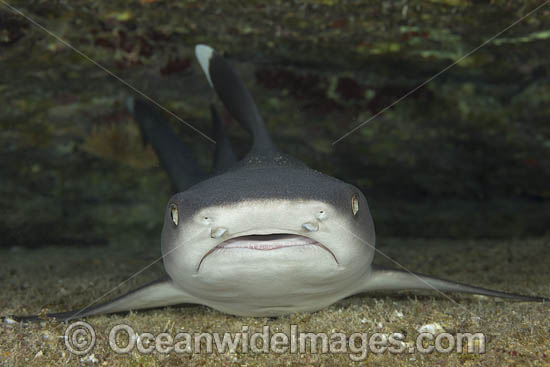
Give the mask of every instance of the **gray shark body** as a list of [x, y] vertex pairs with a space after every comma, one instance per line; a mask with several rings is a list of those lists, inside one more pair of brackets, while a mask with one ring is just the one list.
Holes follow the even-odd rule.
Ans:
[[[356, 187], [311, 169], [301, 162], [276, 150], [249, 92], [227, 62], [207, 46], [198, 45], [195, 52], [209, 82], [229, 111], [253, 136], [252, 150], [241, 160], [237, 161], [221, 125], [216, 110], [212, 109], [217, 144], [212, 174], [207, 179], [191, 155], [172, 135], [167, 124], [158, 113], [141, 101], [131, 102], [130, 106], [145, 135], [153, 146], [176, 188], [180, 191], [169, 200], [165, 213], [161, 242], [164, 265], [167, 276], [111, 301], [81, 310], [47, 315], [65, 320], [93, 315], [188, 303], [206, 305], [228, 314], [254, 316], [274, 316], [294, 312], [319, 310], [351, 295], [376, 290], [422, 289], [479, 294], [528, 301], [549, 301], [543, 297], [517, 295], [470, 286], [410, 272], [379, 267], [372, 263], [375, 250], [375, 229], [366, 198]], [[22, 316], [21, 320], [37, 320], [37, 316]]]

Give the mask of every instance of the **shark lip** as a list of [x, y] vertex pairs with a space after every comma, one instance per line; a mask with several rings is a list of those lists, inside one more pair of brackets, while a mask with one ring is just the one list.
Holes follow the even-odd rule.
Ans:
[[220, 250], [243, 249], [247, 249], [261, 251], [273, 251], [284, 248], [297, 247], [317, 246], [323, 249], [329, 253], [337, 264], [339, 264], [337, 259], [333, 252], [324, 245], [309, 237], [296, 234], [286, 233], [279, 233], [275, 234], [249, 234], [227, 239], [208, 251], [201, 259], [197, 267], [197, 273], [204, 259], [214, 252]]

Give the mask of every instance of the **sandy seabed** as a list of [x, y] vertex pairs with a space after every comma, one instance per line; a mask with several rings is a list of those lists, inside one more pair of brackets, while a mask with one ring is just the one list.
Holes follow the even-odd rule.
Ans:
[[[257, 318], [226, 315], [203, 306], [183, 306], [111, 315], [90, 317], [85, 320], [96, 333], [95, 347], [86, 354], [76, 355], [69, 351], [63, 336], [68, 325], [50, 320], [34, 324], [4, 323], [0, 329], [0, 366], [221, 366], [268, 366], [289, 365], [320, 366], [353, 365], [384, 366], [550, 366], [550, 304], [517, 302], [486, 297], [449, 294], [401, 292], [397, 294], [385, 293], [368, 294], [351, 297], [318, 312], [293, 314], [277, 318]], [[137, 276], [132, 275], [161, 256], [159, 247], [137, 243], [130, 245], [120, 242], [106, 247], [84, 248], [51, 247], [34, 250], [16, 248], [0, 252], [3, 265], [0, 269], [3, 285], [0, 309], [2, 315], [63, 311], [85, 307], [126, 280], [123, 285], [105, 296], [105, 300], [159, 277], [163, 272], [160, 261]], [[550, 296], [550, 238], [507, 240], [465, 240], [379, 239], [378, 249], [410, 270], [480, 286], [524, 294]], [[246, 351], [241, 344], [232, 352], [207, 351], [208, 340], [203, 338], [200, 353], [181, 351], [141, 353], [136, 346], [127, 353], [117, 353], [109, 344], [109, 332], [118, 324], [125, 324], [138, 333], [149, 332], [155, 336], [164, 332], [174, 337], [178, 334], [218, 333], [222, 337], [228, 331], [232, 336], [247, 333], [249, 337], [269, 326], [270, 338], [277, 332], [291, 337], [292, 328], [300, 332], [325, 333], [329, 338], [329, 350], [323, 354], [320, 342], [317, 353], [312, 353], [309, 343], [304, 353], [284, 348], [284, 343], [267, 353], [249, 346]], [[414, 348], [420, 327], [429, 328], [455, 336], [459, 333], [483, 333], [485, 353], [478, 353], [479, 342], [475, 342], [475, 352], [423, 353]], [[362, 337], [355, 338], [355, 353], [348, 346], [345, 352], [334, 341], [332, 333], [343, 333], [348, 339], [355, 333], [364, 333], [369, 338], [375, 333], [402, 333], [405, 353], [391, 353], [361, 352]], [[374, 261], [381, 264], [392, 265], [384, 256], [377, 254]], [[129, 341], [122, 332], [116, 340], [121, 347]]]

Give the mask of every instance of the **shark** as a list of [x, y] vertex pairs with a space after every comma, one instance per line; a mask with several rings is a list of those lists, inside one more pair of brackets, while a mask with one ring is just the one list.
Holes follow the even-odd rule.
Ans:
[[[408, 271], [379, 266], [373, 263], [375, 251], [375, 228], [366, 197], [357, 187], [310, 168], [297, 159], [279, 151], [272, 139], [250, 93], [229, 62], [208, 45], [196, 45], [195, 54], [208, 81], [229, 113], [251, 134], [252, 142], [249, 152], [239, 160], [233, 150], [216, 108], [212, 104], [211, 111], [216, 148], [210, 174], [203, 172], [192, 153], [171, 130], [168, 121], [156, 110], [141, 100], [129, 98], [128, 107], [135, 117], [145, 138], [151, 143], [177, 192], [167, 203], [161, 237], [161, 246], [165, 276], [110, 301], [78, 310], [44, 315], [64, 321], [96, 315], [185, 304], [202, 304], [224, 313], [241, 316], [276, 316], [297, 312], [313, 312], [327, 307], [349, 296], [375, 291], [424, 290], [465, 293], [533, 302], [549, 302], [550, 298], [516, 294], [473, 286]], [[41, 321], [44, 316], [11, 316], [20, 321]]]

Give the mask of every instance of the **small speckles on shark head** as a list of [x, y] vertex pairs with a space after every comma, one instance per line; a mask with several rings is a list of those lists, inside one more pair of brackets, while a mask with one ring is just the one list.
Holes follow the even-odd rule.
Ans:
[[258, 154], [256, 153], [247, 155], [238, 165], [240, 167], [245, 167], [249, 168], [260, 167], [272, 166], [277, 167], [306, 167], [303, 163], [290, 156], [276, 152], [275, 153], [265, 154]]

